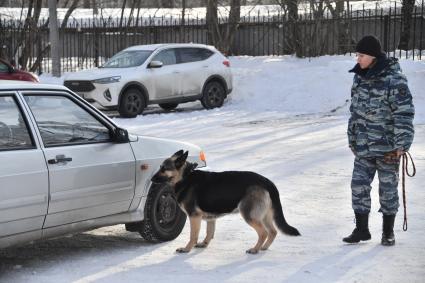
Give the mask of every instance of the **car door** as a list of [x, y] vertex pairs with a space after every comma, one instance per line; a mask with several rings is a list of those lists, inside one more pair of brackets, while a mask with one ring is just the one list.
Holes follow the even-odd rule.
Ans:
[[180, 74], [184, 79], [184, 83], [182, 87], [182, 94], [185, 96], [189, 96], [201, 94], [204, 81], [210, 76], [210, 72], [211, 67], [205, 60], [213, 54], [213, 52], [207, 49], [203, 48], [187, 47], [182, 48], [178, 48], [177, 51], [178, 65], [180, 70]]
[[50, 200], [44, 228], [105, 216], [127, 211], [134, 195], [135, 183], [135, 158], [129, 143], [115, 143], [111, 141], [110, 134], [111, 130], [104, 118], [67, 93], [56, 92], [58, 93], [23, 93], [38, 129], [38, 133], [43, 144], [43, 149], [48, 168], [50, 191]]
[[159, 51], [159, 53], [155, 55], [151, 61], [159, 61], [163, 63], [162, 67], [158, 68], [149, 68], [150, 76], [152, 81], [153, 93], [150, 94], [152, 100], [161, 100], [174, 97], [180, 95], [182, 92], [182, 80], [180, 71], [178, 66], [175, 51], [176, 50], [172, 48]]
[[33, 129], [26, 116], [22, 105], [22, 101], [16, 93], [0, 93], [0, 238], [10, 235], [15, 235], [26, 232], [32, 232], [36, 235], [31, 239], [41, 236], [41, 229], [47, 212], [48, 202], [48, 172], [43, 153], [37, 140], [32, 133]]

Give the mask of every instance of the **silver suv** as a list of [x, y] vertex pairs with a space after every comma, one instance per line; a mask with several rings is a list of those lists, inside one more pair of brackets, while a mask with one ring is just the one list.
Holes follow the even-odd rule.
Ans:
[[134, 117], [142, 113], [148, 104], [157, 104], [165, 110], [170, 110], [176, 108], [181, 103], [199, 100], [206, 109], [221, 107], [226, 97], [232, 90], [232, 77], [229, 60], [213, 47], [199, 44], [157, 44], [130, 47], [116, 54], [100, 68], [68, 74], [65, 78], [64, 85], [71, 89], [99, 109], [117, 109], [122, 117]]
[[154, 185], [149, 181], [164, 159], [180, 149], [189, 150], [192, 159], [203, 167], [207, 164], [199, 147], [186, 143], [156, 138], [128, 134], [126, 130], [119, 127], [106, 116], [65, 87], [10, 81], [0, 83], [0, 248], [27, 241], [36, 240], [113, 224], [126, 223], [127, 230], [138, 231], [147, 240], [163, 241], [172, 240], [179, 235], [186, 221], [186, 217], [176, 204], [173, 191], [168, 187]]

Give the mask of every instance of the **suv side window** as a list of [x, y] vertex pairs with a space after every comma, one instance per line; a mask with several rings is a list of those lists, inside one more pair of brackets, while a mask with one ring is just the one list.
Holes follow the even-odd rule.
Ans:
[[0, 96], [0, 151], [5, 150], [9, 150], [26, 149], [35, 148], [34, 142], [30, 134], [30, 131], [27, 122], [23, 117], [21, 110], [13, 96]]
[[176, 59], [175, 50], [173, 49], [166, 49], [168, 50], [163, 50], [158, 53], [153, 59], [152, 61], [161, 61], [165, 67], [166, 64], [167, 65], [171, 65], [176, 64], [177, 60]]
[[180, 59], [180, 63], [187, 63], [191, 62], [202, 61], [208, 58], [213, 55], [213, 52], [210, 50], [202, 48], [179, 48], [178, 50]]
[[39, 95], [24, 95], [25, 99], [31, 110], [34, 116], [42, 138], [45, 147], [93, 143], [106, 142], [110, 141], [110, 134], [109, 129], [92, 116], [91, 114], [81, 107], [68, 97], [60, 95], [51, 95], [47, 96]]

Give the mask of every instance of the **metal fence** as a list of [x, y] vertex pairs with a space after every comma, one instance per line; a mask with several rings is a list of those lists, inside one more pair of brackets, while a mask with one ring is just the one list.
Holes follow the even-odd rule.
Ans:
[[[401, 13], [401, 7], [396, 4], [389, 8], [362, 9], [354, 11], [348, 10], [341, 17], [333, 18], [329, 13], [318, 17], [312, 14], [300, 14], [295, 26], [289, 22], [283, 10], [273, 15], [249, 15], [240, 19], [231, 48], [231, 55], [281, 55], [293, 53], [292, 43], [289, 38], [291, 29], [296, 28], [299, 33], [302, 56], [307, 57], [350, 53], [354, 51], [355, 42], [367, 34], [373, 34], [380, 38], [384, 49], [390, 56], [399, 57], [405, 56], [414, 59], [423, 59], [425, 43], [425, 15], [423, 0], [420, 6], [415, 6], [410, 22], [410, 38], [407, 50], [397, 50], [403, 27]], [[67, 72], [90, 68], [101, 65], [114, 54], [128, 46], [144, 44], [188, 42], [210, 44], [208, 37], [208, 27], [204, 19], [188, 19], [182, 25], [180, 19], [164, 18], [146, 18], [144, 19], [124, 19], [120, 25], [120, 19], [93, 20], [76, 20], [68, 23], [67, 27], [60, 29], [62, 71]], [[49, 47], [49, 35], [46, 20], [41, 20], [36, 29], [23, 31], [24, 23], [0, 20], [0, 46], [7, 57], [19, 59], [24, 49], [28, 50], [28, 63], [22, 68], [31, 69], [39, 73], [51, 71], [51, 59]], [[220, 19], [219, 26], [224, 30], [228, 24], [226, 19]]]

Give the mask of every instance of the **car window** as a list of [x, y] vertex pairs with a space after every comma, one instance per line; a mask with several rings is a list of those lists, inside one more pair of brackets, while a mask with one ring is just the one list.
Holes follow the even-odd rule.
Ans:
[[213, 53], [212, 51], [207, 49], [201, 48], [179, 48], [179, 51], [180, 63], [184, 63], [200, 61], [204, 60], [210, 57]]
[[142, 50], [131, 50], [127, 51], [122, 51], [116, 54], [103, 65], [102, 68], [123, 68], [134, 67], [142, 65], [150, 55], [151, 55], [152, 51]]
[[69, 98], [65, 96], [61, 96], [25, 95], [25, 98], [34, 116], [42, 138], [43, 142], [46, 147], [53, 146], [92, 143], [103, 142], [110, 141], [110, 136], [109, 129], [92, 116], [92, 115]]
[[0, 72], [4, 72], [3, 73], [9, 72], [9, 68], [5, 63], [1, 62], [0, 62]]
[[29, 133], [30, 133], [27, 122], [24, 119], [22, 113], [15, 100], [12, 96], [0, 96], [0, 150], [5, 150], [26, 149], [35, 147], [33, 140]]
[[160, 51], [153, 59], [152, 61], [161, 61], [165, 67], [166, 64], [167, 65], [177, 64], [176, 63], [176, 59], [175, 50], [173, 49], [168, 49], [166, 50]]

